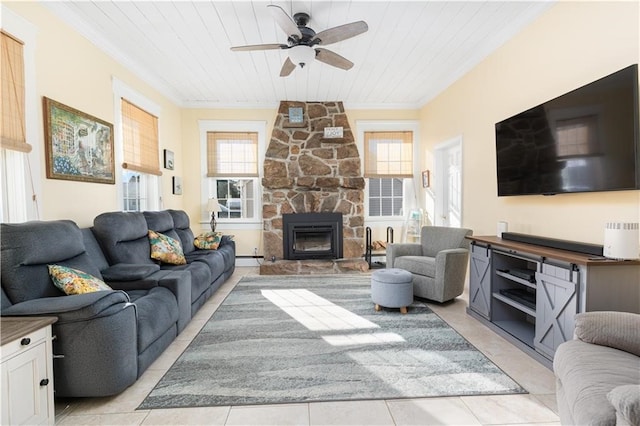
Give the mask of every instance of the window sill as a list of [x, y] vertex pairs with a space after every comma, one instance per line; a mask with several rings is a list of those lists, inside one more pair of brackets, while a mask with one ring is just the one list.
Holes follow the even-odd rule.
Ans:
[[[226, 230], [249, 229], [257, 229], [262, 230], [263, 226], [262, 221], [244, 221], [224, 222], [220, 220], [216, 220], [216, 230], [222, 231]], [[210, 221], [200, 221], [201, 228], [210, 227]]]

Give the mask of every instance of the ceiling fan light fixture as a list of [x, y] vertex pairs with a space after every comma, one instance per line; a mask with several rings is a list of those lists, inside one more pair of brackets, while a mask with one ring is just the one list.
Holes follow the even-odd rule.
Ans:
[[312, 47], [304, 45], [298, 45], [292, 47], [288, 49], [288, 53], [289, 57], [294, 64], [298, 65], [302, 68], [306, 65], [310, 63], [315, 59], [316, 53]]

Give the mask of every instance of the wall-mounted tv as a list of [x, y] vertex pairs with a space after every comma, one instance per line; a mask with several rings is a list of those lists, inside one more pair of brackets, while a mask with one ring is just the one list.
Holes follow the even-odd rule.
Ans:
[[640, 189], [640, 145], [638, 128], [639, 114], [638, 85], [638, 65], [635, 64], [495, 124], [498, 196], [568, 193]]

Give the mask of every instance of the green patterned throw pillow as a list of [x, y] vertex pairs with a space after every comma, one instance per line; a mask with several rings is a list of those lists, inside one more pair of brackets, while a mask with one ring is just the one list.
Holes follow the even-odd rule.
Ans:
[[148, 233], [151, 249], [151, 258], [165, 263], [177, 265], [182, 265], [187, 263], [180, 242], [168, 236], [151, 230], [149, 230]]
[[58, 265], [48, 265], [49, 274], [55, 286], [62, 290], [65, 294], [70, 295], [82, 294], [106, 290], [113, 290], [108, 285], [98, 278], [82, 271], [76, 269]]
[[220, 232], [207, 232], [197, 236], [194, 241], [195, 248], [203, 249], [216, 250], [219, 246], [223, 234]]

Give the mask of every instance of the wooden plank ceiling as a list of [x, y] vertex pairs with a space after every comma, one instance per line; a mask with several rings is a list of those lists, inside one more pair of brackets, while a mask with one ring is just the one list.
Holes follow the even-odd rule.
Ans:
[[[541, 1], [365, 1], [322, 0], [311, 1], [49, 1], [41, 3], [98, 46], [179, 105], [185, 107], [271, 107], [281, 100], [322, 101], [341, 100], [351, 108], [416, 108], [430, 100], [548, 9], [553, 3]], [[287, 13], [306, 12], [311, 16], [308, 26], [317, 32], [350, 22], [364, 20], [369, 25], [369, 32], [325, 47], [356, 63], [352, 70], [344, 71], [316, 61], [304, 68], [296, 68], [289, 77], [279, 77], [280, 69], [287, 56], [286, 50], [270, 50], [250, 52], [231, 52], [229, 47], [248, 44], [285, 43], [287, 38], [268, 11], [267, 4], [279, 4]]]

